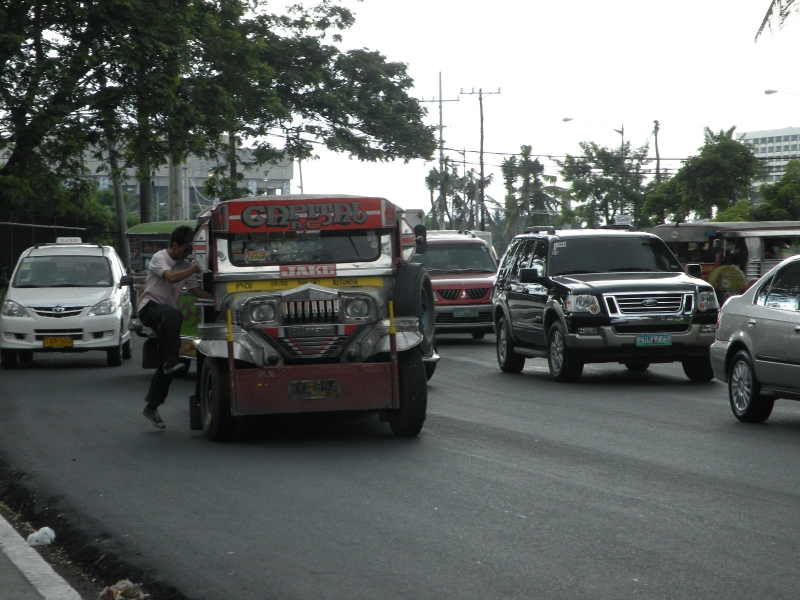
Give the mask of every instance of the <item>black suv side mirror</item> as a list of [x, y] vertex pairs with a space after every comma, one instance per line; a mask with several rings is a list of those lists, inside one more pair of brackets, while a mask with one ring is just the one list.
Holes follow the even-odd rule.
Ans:
[[423, 224], [419, 224], [414, 227], [414, 231], [416, 247], [416, 254], [423, 254], [427, 251], [426, 232], [426, 228]]
[[538, 268], [525, 268], [520, 270], [520, 283], [537, 283], [541, 284], [545, 281], [544, 277], [540, 275]]
[[702, 278], [702, 269], [700, 264], [686, 264], [686, 272], [689, 276], [697, 278]]
[[133, 285], [134, 281], [134, 278], [130, 275], [125, 275], [121, 277], [120, 282], [120, 287], [129, 286]]

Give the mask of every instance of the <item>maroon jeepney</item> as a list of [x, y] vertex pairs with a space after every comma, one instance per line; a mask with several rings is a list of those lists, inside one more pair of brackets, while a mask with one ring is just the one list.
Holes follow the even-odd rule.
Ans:
[[425, 252], [425, 227], [409, 225], [402, 210], [385, 199], [353, 196], [281, 195], [233, 200], [211, 207], [199, 216], [193, 257], [204, 268], [203, 287], [215, 294], [215, 301], [206, 301], [197, 341], [198, 375], [196, 393], [190, 401], [191, 428], [204, 430], [211, 440], [232, 439], [237, 418], [253, 415], [334, 411], [376, 411], [398, 436], [415, 436], [420, 432], [426, 415], [427, 396], [425, 363], [435, 363], [439, 358], [433, 349], [434, 322], [432, 285], [423, 265], [409, 263], [415, 252]]

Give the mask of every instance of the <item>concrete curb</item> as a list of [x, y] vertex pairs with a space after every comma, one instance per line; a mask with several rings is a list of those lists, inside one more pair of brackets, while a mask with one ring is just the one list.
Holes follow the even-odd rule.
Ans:
[[[0, 516], [0, 549], [8, 558], [14, 567], [19, 571], [38, 594], [46, 600], [82, 600], [81, 596], [59, 575], [52, 568], [17, 532], [4, 518]], [[3, 562], [0, 563], [0, 580], [4, 579], [3, 570], [11, 567], [4, 567]], [[20, 598], [30, 598], [29, 594], [21, 592]], [[8, 600], [17, 600], [14, 596], [2, 596]], [[9, 577], [14, 577], [15, 573], [8, 573]]]

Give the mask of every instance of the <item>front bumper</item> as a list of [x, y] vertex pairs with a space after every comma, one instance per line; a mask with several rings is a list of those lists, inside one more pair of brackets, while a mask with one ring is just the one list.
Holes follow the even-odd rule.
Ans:
[[435, 327], [437, 333], [447, 333], [493, 332], [492, 313], [492, 304], [470, 304], [468, 305], [435, 305], [435, 312], [436, 320]]
[[711, 363], [715, 378], [727, 383], [727, 368], [726, 359], [730, 346], [730, 342], [723, 340], [715, 340], [710, 347], [710, 353]]
[[[74, 351], [103, 350], [119, 346], [121, 333], [124, 341], [130, 340], [130, 332], [121, 330], [121, 319], [119, 314], [88, 317], [75, 317], [55, 319], [51, 318], [17, 317], [0, 317], [0, 348], [8, 350], [29, 351]], [[45, 338], [70, 338], [73, 346], [64, 348], [53, 348], [45, 347]]]

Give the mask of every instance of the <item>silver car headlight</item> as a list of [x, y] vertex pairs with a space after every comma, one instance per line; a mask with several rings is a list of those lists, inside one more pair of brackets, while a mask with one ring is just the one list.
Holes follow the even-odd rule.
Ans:
[[276, 316], [276, 310], [274, 305], [270, 303], [255, 303], [250, 306], [249, 312], [250, 320], [255, 323], [271, 322], [275, 320]]
[[11, 300], [4, 300], [2, 307], [2, 315], [8, 317], [26, 317], [30, 315], [23, 306]]
[[596, 296], [590, 295], [576, 295], [568, 294], [566, 300], [566, 311], [570, 313], [575, 312], [587, 312], [594, 315], [599, 314], [601, 311], [599, 303]]
[[363, 319], [369, 316], [370, 308], [369, 303], [362, 299], [349, 300], [344, 311], [348, 319]]
[[117, 302], [114, 298], [109, 298], [98, 303], [89, 310], [86, 316], [94, 316], [109, 315], [114, 314], [117, 308]]
[[719, 308], [715, 291], [702, 291], [698, 293], [698, 303], [697, 307], [699, 311], [715, 310]]

